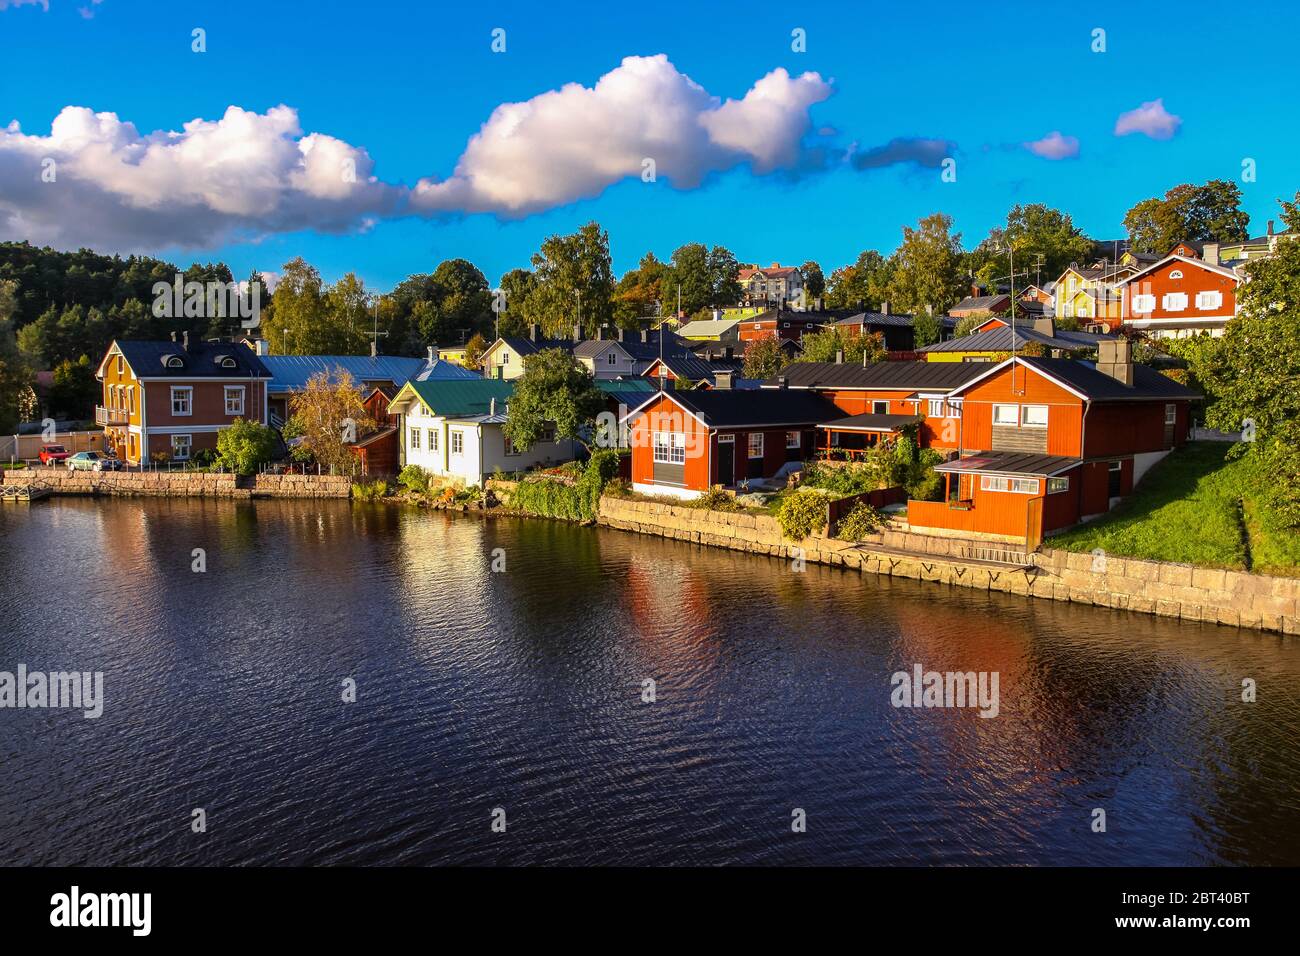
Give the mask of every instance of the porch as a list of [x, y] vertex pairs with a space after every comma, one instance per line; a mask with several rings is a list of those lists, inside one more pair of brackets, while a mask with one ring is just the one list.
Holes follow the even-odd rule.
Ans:
[[866, 413], [835, 420], [817, 425], [818, 430], [826, 435], [815, 451], [815, 459], [823, 461], [857, 461], [866, 459], [879, 445], [893, 442], [908, 426], [919, 424], [924, 418], [915, 415], [872, 413]]

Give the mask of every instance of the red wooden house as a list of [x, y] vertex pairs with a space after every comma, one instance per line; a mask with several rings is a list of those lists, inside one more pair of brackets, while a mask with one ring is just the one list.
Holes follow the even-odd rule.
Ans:
[[1032, 550], [1044, 535], [1107, 512], [1119, 498], [1129, 493], [1148, 468], [1186, 440], [1195, 392], [1130, 359], [1130, 343], [1124, 339], [1100, 343], [1098, 364], [1064, 359], [1016, 357], [989, 368], [951, 393], [951, 400], [960, 403], [959, 457], [935, 467], [945, 478], [946, 500], [937, 502], [909, 501], [908, 522], [917, 531], [1023, 542]]
[[634, 490], [649, 494], [665, 494], [686, 498], [695, 497], [715, 485], [734, 486], [748, 481], [772, 478], [789, 463], [803, 461], [808, 455], [816, 424], [836, 417], [840, 413], [830, 401], [814, 392], [781, 388], [748, 390], [716, 389], [656, 392], [624, 417], [632, 449], [632, 481]]
[[1236, 289], [1242, 279], [1234, 269], [1175, 252], [1129, 277], [1119, 284], [1123, 297], [1122, 322], [1125, 327], [1146, 332], [1157, 337], [1180, 337], [1206, 332], [1218, 336], [1236, 311]]
[[379, 426], [377, 430], [361, 437], [351, 447], [361, 463], [361, 474], [367, 476], [384, 476], [395, 475], [400, 469], [400, 437], [398, 429], [398, 415], [390, 413], [388, 409], [398, 390], [381, 386], [373, 387], [363, 400], [367, 416]]

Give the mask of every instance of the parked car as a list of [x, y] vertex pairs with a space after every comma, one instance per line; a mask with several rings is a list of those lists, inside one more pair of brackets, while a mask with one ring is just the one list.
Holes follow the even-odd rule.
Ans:
[[97, 452], [91, 451], [75, 453], [66, 460], [66, 464], [69, 471], [85, 470], [100, 471], [115, 471], [121, 469], [121, 462], [117, 459], [104, 456]]
[[41, 463], [48, 466], [54, 466], [68, 459], [71, 455], [62, 444], [45, 444], [40, 447], [38, 456]]

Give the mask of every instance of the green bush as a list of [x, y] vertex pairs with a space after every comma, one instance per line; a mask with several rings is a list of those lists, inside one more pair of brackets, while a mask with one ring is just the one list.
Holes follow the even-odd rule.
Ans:
[[387, 496], [389, 489], [388, 482], [384, 479], [376, 479], [371, 482], [352, 483], [352, 495], [353, 499], [365, 501], [372, 501], [381, 499]]
[[835, 535], [839, 539], [849, 541], [862, 541], [876, 531], [884, 524], [883, 516], [866, 501], [859, 501], [838, 523]]
[[398, 483], [409, 492], [416, 494], [428, 494], [430, 474], [422, 467], [414, 464], [407, 464], [398, 476]]
[[812, 490], [800, 490], [785, 498], [775, 514], [785, 536], [791, 540], [801, 540], [825, 527], [827, 518], [827, 496]]
[[730, 495], [721, 489], [712, 488], [686, 503], [699, 509], [723, 512], [737, 512], [743, 510], [742, 506], [738, 504], [734, 496]]
[[217, 436], [217, 463], [241, 475], [254, 475], [260, 466], [271, 461], [275, 455], [277, 439], [274, 430], [257, 422], [236, 419], [230, 427], [220, 431]]
[[600, 498], [607, 484], [617, 477], [619, 465], [619, 454], [613, 449], [603, 449], [595, 452], [585, 466], [578, 464], [564, 469], [579, 476], [570, 483], [554, 476], [539, 475], [520, 482], [511, 499], [512, 506], [520, 510], [537, 515], [579, 521], [593, 520], [597, 514]]
[[[891, 470], [886, 459], [877, 454], [871, 454], [866, 462], [851, 464], [841, 467], [811, 464], [804, 468], [801, 482], [802, 486], [822, 489], [841, 497], [866, 493], [890, 484]], [[887, 464], [882, 470], [882, 462]]]

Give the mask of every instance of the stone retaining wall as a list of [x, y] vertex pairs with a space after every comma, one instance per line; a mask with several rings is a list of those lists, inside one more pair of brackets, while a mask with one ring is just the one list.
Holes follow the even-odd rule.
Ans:
[[312, 475], [263, 475], [242, 479], [229, 473], [145, 471], [99, 472], [43, 468], [6, 471], [0, 473], [0, 483], [46, 487], [55, 495], [88, 495], [248, 499], [252, 497], [295, 498], [348, 498], [351, 492], [351, 479], [346, 476]]
[[1052, 550], [1029, 555], [1026, 568], [968, 559], [963, 550], [973, 543], [887, 529], [865, 542], [853, 544], [819, 535], [797, 542], [785, 541], [775, 519], [766, 515], [715, 512], [661, 503], [605, 497], [601, 500], [599, 522], [609, 527], [791, 559], [801, 551], [805, 560], [880, 574], [1134, 611], [1300, 635], [1300, 580], [1162, 562]]

